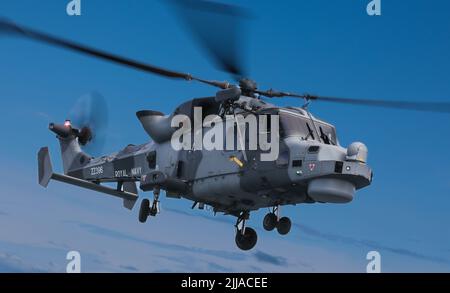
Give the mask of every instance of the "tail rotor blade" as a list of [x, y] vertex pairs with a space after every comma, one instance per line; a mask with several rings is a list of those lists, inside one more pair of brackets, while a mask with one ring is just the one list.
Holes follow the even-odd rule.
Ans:
[[84, 128], [88, 128], [92, 135], [92, 139], [83, 147], [89, 154], [99, 154], [101, 153], [106, 141], [108, 128], [108, 106], [104, 97], [100, 94], [96, 92], [93, 92], [82, 96], [78, 99], [70, 113], [69, 117], [75, 127], [81, 130]]

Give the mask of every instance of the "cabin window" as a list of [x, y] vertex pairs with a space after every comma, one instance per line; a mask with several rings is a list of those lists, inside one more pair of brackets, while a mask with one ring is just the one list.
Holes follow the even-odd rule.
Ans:
[[184, 173], [184, 162], [182, 161], [178, 161], [176, 173], [176, 177], [178, 178], [182, 178]]
[[156, 167], [156, 161], [157, 157], [156, 155], [156, 151], [152, 151], [148, 153], [147, 157], [148, 165], [150, 169], [155, 169]]

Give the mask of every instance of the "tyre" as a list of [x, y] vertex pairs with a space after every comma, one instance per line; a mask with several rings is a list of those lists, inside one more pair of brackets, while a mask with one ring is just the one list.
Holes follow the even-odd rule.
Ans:
[[278, 220], [276, 215], [273, 213], [268, 213], [264, 218], [263, 222], [263, 226], [266, 231], [271, 231], [275, 229], [277, 225]]
[[244, 234], [242, 234], [240, 230], [237, 231], [235, 239], [236, 243], [237, 246], [242, 250], [246, 251], [251, 249], [256, 245], [257, 241], [257, 234], [255, 230], [249, 227], [247, 227]]
[[139, 220], [141, 223], [145, 223], [147, 220], [149, 214], [150, 208], [150, 203], [149, 199], [143, 199], [141, 203], [139, 214]]
[[284, 235], [288, 234], [290, 232], [291, 228], [291, 221], [288, 217], [284, 217], [282, 218], [281, 218], [277, 225], [277, 230], [279, 234]]

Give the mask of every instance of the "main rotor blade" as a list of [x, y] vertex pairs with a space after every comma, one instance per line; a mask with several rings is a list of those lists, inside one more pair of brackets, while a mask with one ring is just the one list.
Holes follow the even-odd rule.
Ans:
[[4, 20], [0, 20], [0, 32], [3, 31], [51, 45], [85, 54], [130, 67], [137, 69], [171, 78], [177, 78], [189, 80], [193, 79], [189, 74], [168, 70], [126, 58], [103, 51], [89, 47], [67, 40], [49, 35], [45, 33], [21, 26], [15, 24]]
[[171, 3], [182, 20], [186, 23], [192, 34], [212, 58], [220, 69], [231, 74], [237, 79], [244, 77], [247, 73], [244, 67], [244, 60], [242, 53], [246, 46], [242, 44], [242, 37], [244, 33], [244, 29], [242, 25], [242, 20], [249, 17], [250, 13], [239, 7], [227, 4], [202, 0], [172, 0], [168, 2]]
[[127, 58], [104, 51], [90, 47], [68, 40], [50, 35], [46, 33], [35, 30], [4, 20], [0, 19], [0, 34], [2, 33], [11, 34], [26, 38], [57, 47], [70, 50], [125, 66], [138, 70], [174, 79], [195, 80], [207, 84], [221, 88], [225, 88], [229, 86], [226, 82], [209, 81], [194, 77], [190, 74], [169, 70], [140, 62], [132, 59]]
[[311, 101], [315, 100], [320, 101], [336, 103], [377, 107], [389, 108], [396, 109], [411, 110], [428, 112], [445, 113], [450, 113], [450, 102], [422, 102], [402, 101], [380, 100], [372, 100], [360, 99], [344, 98], [320, 96], [305, 94], [295, 94], [291, 93], [270, 90], [266, 91], [257, 91], [258, 94], [268, 97], [272, 98], [289, 97], [301, 98], [307, 101]]
[[349, 104], [358, 105], [379, 107], [396, 109], [411, 110], [429, 112], [446, 113], [450, 113], [450, 102], [423, 102], [401, 101], [377, 100], [354, 99], [346, 98], [329, 97], [315, 96], [310, 96], [309, 100], [315, 100], [328, 102]]

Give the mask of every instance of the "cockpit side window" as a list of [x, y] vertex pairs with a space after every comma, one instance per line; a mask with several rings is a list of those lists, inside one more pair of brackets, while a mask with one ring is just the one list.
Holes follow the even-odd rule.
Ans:
[[308, 122], [306, 122], [306, 125], [308, 130], [308, 134], [306, 138], [305, 138], [306, 140], [310, 138], [311, 137], [314, 141], [315, 139], [314, 133], [310, 126]]
[[318, 122], [320, 135], [322, 140], [325, 144], [335, 145], [339, 144], [337, 142], [336, 132], [335, 128], [329, 125], [321, 123], [319, 123]]
[[304, 140], [317, 140], [327, 144], [333, 145], [337, 145], [336, 131], [334, 127], [328, 124], [318, 121], [314, 120], [315, 125], [311, 124], [313, 123], [310, 118], [300, 115], [280, 111], [281, 133], [280, 132], [281, 137], [300, 136]]
[[156, 155], [156, 151], [152, 151], [147, 154], [147, 159], [148, 165], [150, 169], [155, 169], [156, 167], [156, 161], [157, 163], [156, 159], [157, 159]]
[[320, 136], [322, 140], [325, 144], [331, 144], [331, 140], [329, 136], [325, 134], [325, 132], [323, 130], [322, 126], [319, 126], [320, 132]]
[[307, 117], [304, 118], [298, 115], [291, 114], [284, 112], [280, 112], [281, 132], [281, 137], [298, 136], [305, 140], [310, 139], [315, 140], [314, 132], [313, 132], [312, 128], [309, 124]]

